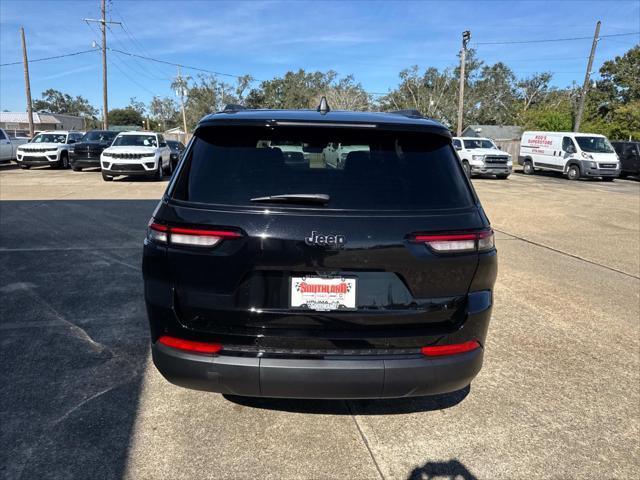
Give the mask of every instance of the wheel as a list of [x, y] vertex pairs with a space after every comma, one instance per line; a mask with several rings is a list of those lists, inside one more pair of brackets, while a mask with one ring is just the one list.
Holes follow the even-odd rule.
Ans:
[[509, 174], [505, 175], [496, 175], [496, 179], [503, 180], [507, 179], [509, 176]]
[[466, 160], [462, 162], [462, 166], [465, 173], [468, 178], [472, 177], [471, 176], [471, 168], [468, 162]]
[[579, 166], [577, 165], [574, 164], [570, 165], [567, 171], [567, 178], [570, 180], [574, 181], [579, 179], [581, 175]]
[[30, 169], [31, 166], [30, 165], [20, 164], [20, 168], [23, 169]]
[[82, 167], [72, 166], [72, 170], [75, 172], [77, 172], [82, 171]]
[[533, 164], [530, 160], [526, 160], [523, 165], [523, 173], [527, 175], [531, 175], [534, 174], [535, 170], [533, 166]]
[[163, 170], [164, 174], [170, 177], [172, 175], [173, 169], [173, 165], [171, 161], [172, 160], [170, 160], [166, 169]]
[[602, 181], [608, 182], [612, 182], [614, 181], [614, 177], [602, 177]]
[[626, 179], [627, 178], [629, 174], [626, 172], [621, 171], [619, 175], [619, 178], [624, 179]]
[[113, 176], [108, 175], [103, 171], [102, 173], [102, 177], [104, 181], [113, 181]]
[[162, 166], [161, 161], [159, 161], [157, 169], [153, 179], [156, 181], [162, 181], [163, 177], [163, 170]]
[[68, 169], [69, 167], [69, 161], [68, 156], [67, 154], [63, 152], [59, 161], [58, 164], [57, 168], [64, 169]]

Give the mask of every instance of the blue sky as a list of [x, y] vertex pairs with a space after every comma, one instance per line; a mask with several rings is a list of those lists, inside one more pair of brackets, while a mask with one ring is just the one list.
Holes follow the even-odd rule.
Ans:
[[[370, 92], [385, 92], [398, 84], [398, 71], [411, 65], [444, 67], [456, 65], [462, 30], [470, 29], [473, 42], [511, 41], [592, 36], [597, 19], [602, 20], [601, 35], [640, 31], [640, 1], [509, 1], [332, 1], [328, 2], [278, 1], [157, 1], [113, 0], [108, 2], [109, 18], [125, 23], [126, 30], [114, 24], [108, 32], [108, 44], [113, 48], [225, 73], [253, 75], [256, 79], [268, 79], [294, 69], [335, 70], [342, 74], [352, 74]], [[30, 59], [90, 49], [93, 41], [100, 42], [97, 26], [89, 27], [82, 18], [99, 18], [99, 1], [21, 1], [1, 0], [0, 5], [0, 64], [21, 60], [19, 26], [25, 26]], [[477, 45], [478, 55], [488, 63], [504, 61], [521, 77], [542, 71], [553, 72], [553, 84], [563, 87], [575, 82], [582, 83], [591, 40], [551, 43], [499, 45]], [[55, 88], [74, 95], [83, 95], [96, 106], [101, 107], [101, 57], [97, 52], [30, 65], [32, 96], [37, 99], [45, 88]], [[147, 102], [155, 95], [174, 95], [168, 85], [177, 72], [174, 67], [160, 65], [112, 53], [109, 57], [109, 108], [125, 106], [131, 96]], [[22, 65], [0, 67], [0, 110], [25, 111]], [[640, 41], [640, 35], [603, 38], [598, 45], [594, 71], [605, 61], [623, 53]]]

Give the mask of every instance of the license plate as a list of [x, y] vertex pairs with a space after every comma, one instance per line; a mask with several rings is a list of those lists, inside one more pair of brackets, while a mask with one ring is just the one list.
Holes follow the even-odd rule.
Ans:
[[291, 307], [319, 311], [344, 310], [352, 310], [356, 308], [356, 279], [343, 277], [328, 277], [307, 276], [303, 277], [291, 277], [290, 299]]

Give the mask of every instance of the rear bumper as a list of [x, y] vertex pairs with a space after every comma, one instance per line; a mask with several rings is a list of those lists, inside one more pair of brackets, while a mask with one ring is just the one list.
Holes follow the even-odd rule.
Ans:
[[360, 358], [338, 357], [326, 359], [267, 358], [220, 355], [216, 356], [207, 356], [188, 353], [156, 343], [152, 348], [153, 361], [160, 372], [171, 383], [188, 388], [234, 395], [291, 398], [340, 399], [375, 398], [392, 398], [441, 394], [459, 390], [470, 384], [481, 368], [483, 360], [483, 348], [456, 355], [429, 358], [415, 355], [399, 355], [380, 358]]

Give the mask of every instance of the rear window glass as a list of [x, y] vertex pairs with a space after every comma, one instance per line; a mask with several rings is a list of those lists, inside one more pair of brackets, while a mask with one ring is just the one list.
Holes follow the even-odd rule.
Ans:
[[[448, 139], [434, 135], [384, 131], [358, 131], [354, 129], [289, 127], [271, 129], [254, 127], [207, 127], [197, 132], [187, 161], [173, 191], [173, 198], [190, 202], [245, 206], [256, 205], [251, 199], [275, 195], [320, 194], [330, 196], [326, 205], [312, 205], [311, 208], [386, 210], [420, 210], [467, 207], [473, 203], [472, 195], [460, 169], [457, 158]], [[291, 201], [278, 207], [300, 206]]]

